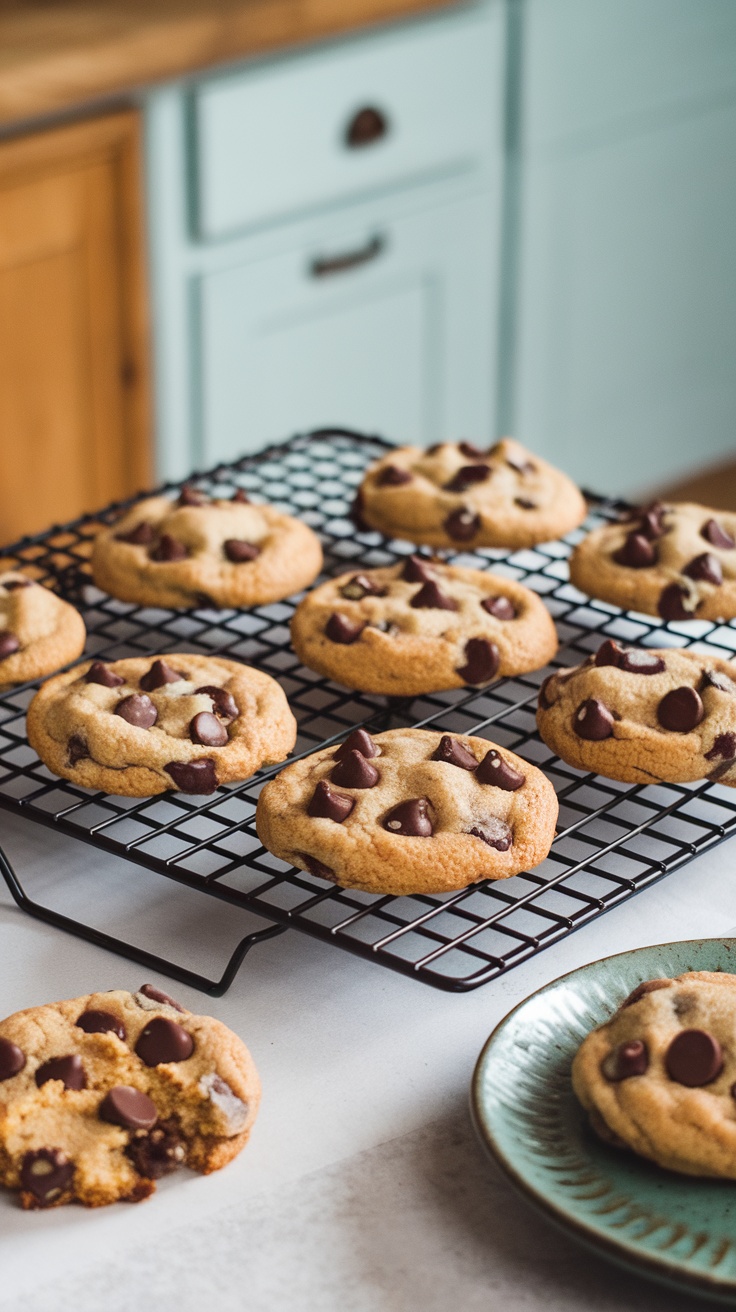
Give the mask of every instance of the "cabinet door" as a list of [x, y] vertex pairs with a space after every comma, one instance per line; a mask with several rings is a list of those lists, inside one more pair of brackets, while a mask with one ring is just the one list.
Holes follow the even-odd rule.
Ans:
[[130, 111], [0, 145], [0, 542], [37, 530], [135, 491], [149, 480], [145, 307], [142, 282], [138, 177], [138, 116]]
[[402, 219], [369, 224], [333, 220], [320, 244], [206, 276], [200, 282], [202, 436], [204, 461], [229, 459], [296, 431], [333, 424], [381, 433], [397, 441], [422, 443], [460, 435], [484, 440], [491, 437], [495, 245], [490, 196], [481, 194]]

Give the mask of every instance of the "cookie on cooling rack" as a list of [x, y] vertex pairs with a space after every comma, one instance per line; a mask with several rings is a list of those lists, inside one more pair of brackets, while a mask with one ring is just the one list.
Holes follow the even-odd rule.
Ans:
[[189, 794], [210, 794], [222, 783], [246, 779], [264, 764], [282, 761], [294, 746], [297, 726], [281, 687], [268, 675], [241, 663], [213, 656], [174, 653], [161, 657], [134, 657], [109, 663], [87, 662], [46, 682], [31, 702], [27, 717], [28, 741], [53, 773], [83, 786], [111, 794], [144, 797], [174, 789]]
[[176, 608], [209, 605], [240, 608], [275, 602], [295, 593], [312, 583], [322, 567], [322, 551], [318, 537], [306, 524], [267, 505], [250, 504], [241, 492], [228, 500], [210, 500], [205, 494], [186, 487], [175, 503], [164, 497], [152, 497], [136, 503], [117, 523], [101, 531], [95, 539], [91, 563], [96, 585], [122, 601]]
[[30, 681], [50, 673], [78, 657], [83, 651], [86, 638], [85, 625], [79, 613], [70, 605], [48, 589], [36, 583], [18, 570], [0, 571], [0, 688]]
[[724, 660], [690, 650], [629, 648], [609, 639], [584, 664], [550, 675], [541, 686], [536, 720], [543, 740], [568, 764], [625, 782], [637, 783], [693, 781], [706, 778], [736, 787], [736, 666]]
[[718, 620], [736, 618], [736, 515], [691, 503], [654, 503], [625, 521], [602, 526], [586, 536], [570, 557], [570, 579], [576, 587], [589, 595], [630, 610], [656, 615], [671, 622], [692, 619]]
[[206, 1174], [222, 1168], [246, 1145], [259, 1108], [260, 1086], [254, 1062], [240, 1038], [216, 1019], [191, 1013], [151, 984], [135, 993], [113, 990], [30, 1008], [0, 1022], [0, 1184], [19, 1192], [23, 1208], [46, 1208], [76, 1201], [92, 1208], [121, 1200], [140, 1201], [154, 1192], [156, 1180], [184, 1165]]
[[360, 486], [355, 512], [367, 527], [379, 530], [385, 535], [435, 547], [459, 549], [481, 547], [523, 547], [557, 538], [579, 525], [587, 514], [583, 495], [567, 476], [511, 439], [502, 439], [487, 452], [467, 442], [438, 444], [426, 450], [415, 447], [396, 448], [369, 468]]
[[355, 730], [340, 747], [330, 746], [288, 766], [263, 788], [255, 818], [258, 837], [275, 856], [342, 886], [382, 894], [442, 893], [486, 879], [503, 879], [538, 865], [546, 857], [554, 836], [558, 807], [553, 787], [537, 768], [510, 752], [481, 738], [408, 728], [370, 735], [364, 730]]
[[627, 998], [609, 1022], [587, 1035], [574, 1060], [572, 1071], [574, 1089], [597, 1133], [609, 1143], [629, 1149], [665, 1168], [689, 1175], [736, 1178], [736, 1117], [733, 1112], [736, 1075], [736, 976], [727, 973], [691, 972], [672, 979], [656, 979], [643, 982]]
[[407, 696], [487, 683], [494, 679], [539, 669], [552, 658], [558, 647], [554, 623], [539, 596], [518, 583], [487, 573], [411, 556], [403, 564], [342, 575], [319, 586], [299, 604], [291, 624], [292, 643], [303, 664], [349, 687], [373, 693]]

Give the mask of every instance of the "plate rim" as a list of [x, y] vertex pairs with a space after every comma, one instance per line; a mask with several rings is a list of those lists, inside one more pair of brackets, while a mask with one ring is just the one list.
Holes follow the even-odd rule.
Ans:
[[505, 1028], [532, 1000], [556, 989], [566, 981], [602, 964], [656, 950], [692, 948], [696, 950], [708, 944], [730, 945], [734, 951], [734, 967], [736, 967], [736, 937], [729, 936], [722, 938], [696, 938], [644, 945], [594, 959], [562, 974], [536, 989], [512, 1008], [495, 1026], [485, 1042], [475, 1063], [470, 1086], [470, 1108], [472, 1121], [481, 1143], [512, 1185], [534, 1209], [585, 1247], [619, 1265], [681, 1291], [698, 1294], [733, 1303], [736, 1292], [736, 1277], [701, 1274], [680, 1266], [671, 1258], [655, 1258], [624, 1239], [611, 1239], [552, 1202], [532, 1185], [497, 1141], [491, 1127], [485, 1119], [480, 1093], [482, 1078], [493, 1048]]

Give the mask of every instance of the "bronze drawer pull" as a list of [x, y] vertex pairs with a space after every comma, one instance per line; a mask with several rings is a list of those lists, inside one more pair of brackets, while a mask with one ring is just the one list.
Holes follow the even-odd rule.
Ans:
[[347, 271], [371, 261], [378, 257], [384, 250], [386, 246], [386, 240], [382, 235], [376, 234], [361, 248], [331, 257], [317, 257], [312, 260], [309, 269], [310, 275], [315, 278], [319, 278]]
[[372, 106], [366, 106], [355, 113], [348, 125], [345, 132], [345, 144], [350, 148], [359, 148], [375, 143], [387, 135], [389, 128], [389, 121], [381, 110]]

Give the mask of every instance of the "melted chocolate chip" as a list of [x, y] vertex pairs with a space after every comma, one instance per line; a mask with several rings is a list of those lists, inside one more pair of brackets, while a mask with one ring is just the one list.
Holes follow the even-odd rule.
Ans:
[[506, 464], [517, 472], [523, 475], [535, 472], [537, 467], [531, 461], [525, 460], [517, 460], [507, 456], [506, 459]]
[[170, 1006], [180, 1012], [184, 1012], [186, 1009], [169, 995], [150, 983], [145, 983], [138, 991], [139, 993], [153, 1001]]
[[120, 686], [125, 682], [124, 678], [113, 671], [102, 661], [94, 661], [84, 677], [84, 681], [88, 683], [95, 683], [109, 688], [113, 687]]
[[711, 518], [705, 523], [701, 529], [701, 536], [713, 546], [723, 550], [728, 550], [732, 549], [736, 546], [736, 542], [729, 532], [715, 519]]
[[458, 605], [456, 601], [442, 592], [435, 580], [426, 581], [411, 599], [410, 604], [411, 608], [424, 608], [441, 609], [449, 611], [457, 611]]
[[507, 762], [496, 749], [492, 748], [488, 751], [478, 767], [476, 777], [480, 783], [494, 786], [506, 791], [515, 791], [522, 787], [525, 782], [525, 776], [518, 771]]
[[642, 512], [638, 532], [650, 540], [655, 540], [663, 536], [665, 530], [663, 520], [665, 508], [660, 502], [654, 502]]
[[622, 1080], [645, 1074], [649, 1065], [648, 1051], [645, 1043], [641, 1040], [632, 1040], [621, 1044], [607, 1055], [602, 1064], [602, 1074], [611, 1082], [618, 1082]]
[[142, 1031], [135, 1046], [136, 1055], [149, 1067], [165, 1063], [177, 1063], [187, 1060], [194, 1052], [194, 1041], [189, 1033], [175, 1021], [164, 1017], [157, 1017], [148, 1022]]
[[20, 642], [16, 635], [7, 630], [0, 631], [0, 660], [3, 660], [16, 652], [20, 649]]
[[42, 1064], [35, 1072], [35, 1081], [38, 1087], [51, 1080], [60, 1080], [67, 1090], [79, 1091], [85, 1088], [87, 1084], [86, 1076], [81, 1058], [77, 1053], [51, 1059]]
[[481, 458], [484, 454], [483, 450], [476, 445], [467, 441], [463, 441], [458, 444], [458, 450], [470, 460], [475, 460]]
[[657, 710], [657, 718], [661, 727], [672, 732], [689, 733], [701, 722], [704, 716], [704, 709], [700, 696], [694, 688], [689, 686], [682, 686], [667, 693], [660, 701]]
[[736, 684], [726, 675], [722, 672], [717, 670], [707, 670], [703, 670], [701, 691], [710, 686], [730, 695], [736, 694]]
[[509, 599], [503, 596], [491, 596], [482, 600], [480, 604], [483, 609], [495, 618], [502, 621], [508, 621], [513, 620], [516, 616], [516, 611], [513, 605]]
[[549, 710], [554, 705], [554, 701], [550, 699], [550, 694], [557, 675], [551, 674], [544, 679], [539, 689], [538, 702], [539, 707], [543, 710]]
[[432, 581], [435, 576], [432, 570], [431, 563], [416, 555], [412, 555], [406, 561], [401, 573], [401, 578], [407, 582], [416, 583], [420, 582], [424, 583]]
[[365, 729], [356, 729], [349, 736], [338, 748], [334, 754], [334, 760], [343, 760], [353, 751], [358, 751], [365, 759], [370, 759], [380, 755], [380, 749]]
[[189, 485], [185, 485], [182, 489], [177, 504], [180, 506], [196, 507], [208, 504], [210, 499], [204, 492]]
[[355, 799], [336, 793], [326, 781], [322, 780], [317, 785], [311, 800], [307, 808], [307, 814], [313, 818], [324, 818], [337, 823], [341, 823], [350, 815], [355, 805]]
[[397, 835], [420, 837], [430, 837], [433, 833], [433, 826], [428, 813], [428, 799], [424, 798], [406, 800], [393, 808], [385, 817], [382, 823], [384, 829]]
[[687, 1029], [677, 1034], [670, 1044], [665, 1056], [666, 1071], [672, 1080], [687, 1087], [700, 1087], [712, 1083], [719, 1075], [723, 1067], [723, 1057], [720, 1044], [715, 1036], [706, 1031], [698, 1029]]
[[481, 527], [481, 517], [466, 507], [460, 507], [450, 513], [444, 522], [443, 526], [448, 536], [456, 541], [467, 542], [477, 535]]
[[360, 621], [353, 622], [337, 612], [333, 612], [329, 619], [325, 628], [325, 636], [332, 641], [344, 645], [349, 645], [357, 641], [366, 625]]
[[717, 736], [711, 749], [705, 753], [705, 760], [711, 760], [723, 759], [730, 762], [736, 758], [736, 734], [728, 732]]
[[319, 878], [332, 881], [335, 875], [334, 870], [320, 861], [315, 857], [305, 853], [302, 852], [294, 854], [303, 861], [310, 873]]
[[7, 581], [3, 586], [8, 593], [29, 587], [35, 586], [34, 580], [23, 578], [25, 579], [15, 579]]
[[341, 757], [331, 771], [331, 780], [340, 786], [358, 789], [368, 789], [373, 787], [379, 782], [380, 776], [379, 772], [359, 750], [351, 749]]
[[74, 1165], [60, 1149], [42, 1148], [37, 1150], [27, 1152], [22, 1159], [20, 1174], [21, 1189], [33, 1195], [39, 1206], [46, 1206], [57, 1200], [70, 1185], [74, 1172]]
[[490, 466], [483, 464], [472, 464], [460, 468], [451, 479], [444, 486], [445, 490], [456, 493], [462, 493], [475, 484], [485, 481], [491, 474]]
[[218, 785], [215, 768], [215, 764], [212, 760], [205, 758], [190, 762], [172, 762], [163, 767], [172, 779], [179, 791], [187, 794], [202, 795], [209, 794], [215, 791]]
[[187, 558], [189, 554], [188, 548], [182, 543], [168, 534], [163, 534], [158, 543], [149, 553], [150, 559], [156, 562], [176, 562]]
[[601, 646], [595, 656], [593, 662], [595, 666], [613, 666], [635, 674], [648, 675], [663, 672], [666, 667], [664, 660], [660, 657], [643, 650], [619, 647], [614, 640], [608, 639]]
[[438, 745], [430, 759], [444, 762], [465, 770], [476, 770], [478, 766], [477, 758], [457, 740], [448, 735], [443, 735]]
[[658, 612], [660, 617], [668, 621], [680, 621], [694, 618], [694, 613], [692, 609], [687, 609], [685, 603], [690, 597], [690, 591], [677, 583], [672, 583], [663, 589], [658, 602]]
[[686, 577], [707, 582], [719, 587], [723, 581], [723, 572], [720, 559], [711, 553], [704, 553], [693, 558], [682, 572]]
[[412, 475], [409, 471], [394, 465], [388, 465], [381, 470], [377, 476], [376, 481], [377, 486], [395, 486], [404, 485], [412, 481]]
[[133, 694], [123, 698], [116, 707], [114, 713], [133, 726], [148, 729], [156, 723], [158, 716], [158, 712], [148, 696], [144, 694]]
[[195, 689], [196, 693], [209, 696], [212, 700], [215, 714], [229, 723], [236, 718], [240, 712], [234, 698], [226, 689], [212, 685], [206, 685]]
[[160, 1122], [146, 1134], [134, 1136], [124, 1151], [139, 1174], [145, 1179], [156, 1180], [172, 1172], [185, 1161], [186, 1153], [185, 1146], [176, 1121], [172, 1117]]
[[155, 1124], [158, 1118], [156, 1106], [146, 1094], [132, 1087], [122, 1085], [109, 1090], [99, 1107], [99, 1117], [104, 1121], [130, 1130], [150, 1130]]
[[388, 589], [379, 585], [366, 574], [354, 575], [340, 590], [340, 595], [346, 599], [357, 601], [369, 595], [376, 596], [386, 596]]
[[237, 488], [234, 492], [231, 501], [237, 504], [250, 504], [250, 498], [242, 488]]
[[635, 531], [628, 534], [622, 547], [613, 554], [613, 560], [617, 563], [626, 567], [636, 569], [649, 567], [656, 563], [658, 553], [649, 540], [644, 534]]
[[518, 497], [514, 499], [514, 504], [518, 506], [519, 508], [530, 511], [538, 508], [536, 503], [528, 499]]
[[226, 539], [223, 544], [223, 550], [226, 557], [231, 563], [246, 563], [255, 560], [261, 553], [261, 547], [257, 545], [244, 540], [232, 539]]
[[507, 823], [495, 817], [488, 817], [475, 825], [468, 831], [471, 835], [477, 837], [489, 846], [501, 852], [507, 851], [512, 845], [512, 831]]
[[670, 979], [654, 979], [656, 980], [645, 981], [636, 986], [621, 1004], [620, 1010], [636, 1003], [643, 997], [650, 993], [670, 986], [672, 982]]
[[496, 676], [500, 662], [500, 653], [495, 644], [485, 638], [470, 638], [465, 646], [464, 653], [466, 661], [465, 665], [457, 669], [457, 673], [468, 685], [475, 686], [488, 682]]
[[614, 720], [613, 716], [603, 702], [594, 698], [589, 698], [582, 702], [575, 713], [573, 720], [573, 729], [578, 736], [588, 741], [600, 741], [612, 736]]
[[155, 659], [150, 668], [139, 680], [139, 686], [146, 692], [151, 692], [167, 684], [178, 682], [186, 678], [185, 674], [172, 668], [162, 659]]
[[192, 719], [189, 726], [189, 735], [192, 742], [198, 744], [210, 747], [222, 747], [228, 743], [228, 734], [226, 728], [215, 715], [209, 712], [199, 712]]
[[74, 766], [81, 760], [89, 757], [89, 750], [87, 742], [81, 734], [75, 734], [70, 737], [67, 745], [68, 759], [69, 766]]
[[135, 545], [149, 545], [153, 542], [155, 534], [153, 525], [150, 522], [143, 520], [137, 526], [127, 533], [116, 535], [116, 540]]
[[116, 1034], [120, 1040], [125, 1040], [126, 1034], [126, 1029], [122, 1020], [114, 1014], [99, 1009], [89, 1009], [79, 1016], [76, 1025], [86, 1033], [99, 1033], [110, 1032]]
[[7, 1038], [0, 1037], [0, 1082], [11, 1078], [23, 1070], [26, 1064], [26, 1058], [21, 1048]]

